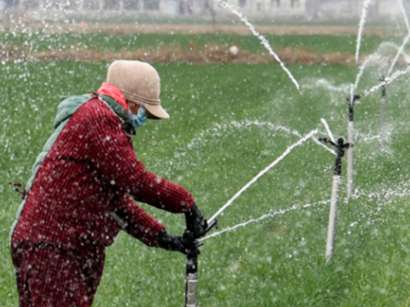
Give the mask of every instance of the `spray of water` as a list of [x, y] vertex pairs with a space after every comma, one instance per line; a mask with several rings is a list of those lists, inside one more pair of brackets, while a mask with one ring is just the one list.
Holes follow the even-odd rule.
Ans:
[[[394, 187], [389, 186], [387, 187], [382, 187], [376, 188], [377, 192], [371, 192], [363, 190], [357, 189], [355, 193], [350, 198], [356, 200], [362, 198], [373, 199], [377, 199], [381, 207], [385, 202], [384, 200], [392, 199], [398, 197], [406, 197], [410, 196], [409, 184], [407, 181], [398, 184]], [[225, 228], [217, 232], [211, 234], [201, 239], [202, 242], [210, 238], [216, 237], [224, 233], [233, 231], [241, 227], [245, 227], [250, 224], [259, 222], [265, 219], [285, 214], [289, 212], [294, 211], [299, 209], [303, 209], [310, 208], [318, 206], [329, 205], [330, 200], [324, 200], [313, 203], [309, 203], [304, 205], [294, 205], [288, 208], [275, 211], [265, 214], [258, 218], [249, 220], [230, 227]], [[350, 224], [351, 228], [359, 224], [357, 221]], [[348, 199], [345, 199], [346, 204]]]
[[350, 86], [351, 85], [344, 84], [337, 86], [333, 85], [332, 83], [325, 79], [321, 78], [317, 79], [310, 79], [308, 82], [303, 85], [303, 89], [316, 89], [320, 87], [327, 89], [328, 91], [335, 92], [346, 92]]
[[403, 51], [405, 46], [406, 46], [410, 39], [410, 26], [406, 13], [402, 0], [398, 0], [398, 2], [400, 6], [404, 20], [406, 24], [408, 32], [407, 36], [404, 38], [403, 42], [398, 51], [393, 61], [392, 62], [387, 74], [388, 77], [391, 73], [400, 55]]
[[353, 91], [357, 89], [358, 85], [363, 74], [365, 69], [372, 64], [380, 65], [380, 62], [383, 61], [383, 56], [377, 53], [375, 53], [366, 58], [366, 59], [361, 66], [360, 65], [358, 76], [357, 74], [356, 80], [353, 87]]
[[361, 42], [362, 34], [364, 27], [367, 15], [368, 7], [372, 0], [366, 0], [363, 5], [363, 7], [361, 17], [359, 24], [358, 34], [357, 39], [356, 50], [356, 54], [355, 59], [357, 64], [359, 60], [359, 55]]
[[250, 224], [259, 222], [265, 219], [270, 218], [290, 212], [296, 210], [300, 208], [308, 208], [317, 206], [322, 205], [328, 205], [330, 202], [330, 200], [325, 200], [314, 203], [311, 203], [300, 206], [294, 205], [286, 209], [281, 209], [277, 211], [271, 212], [260, 217], [255, 219], [251, 219], [245, 222], [240, 223], [234, 226], [225, 228], [217, 232], [211, 234], [201, 239], [201, 242], [206, 240], [220, 235], [224, 233], [233, 231], [241, 227], [245, 227]]
[[[356, 85], [355, 84], [351, 84], [350, 89], [350, 96], [349, 105], [353, 104], [354, 102], [354, 94], [356, 87]], [[356, 78], [360, 80], [360, 76], [359, 78]]]
[[256, 219], [252, 219], [246, 222], [238, 224], [232, 227], [228, 227], [218, 232], [213, 233], [201, 239], [201, 242], [213, 237], [215, 237], [221, 235], [222, 233], [234, 231], [236, 229], [240, 227], [244, 227], [251, 223], [253, 223], [261, 221], [267, 218], [273, 217], [278, 215], [282, 215], [290, 211], [295, 210], [299, 207], [293, 206], [287, 209], [280, 210], [266, 214]]
[[[324, 125], [328, 135], [331, 140], [335, 143], [335, 140], [331, 131], [325, 119], [321, 118], [321, 121], [323, 125]], [[314, 138], [312, 139], [319, 145], [323, 147], [327, 150], [334, 155], [336, 155], [336, 152], [328, 147], [326, 145], [319, 141]]]
[[402, 0], [398, 0], [398, 2], [400, 6], [403, 17], [408, 31], [409, 34], [410, 32], [410, 25], [406, 12], [404, 5]]
[[[407, 61], [408, 57], [404, 52], [404, 49], [410, 39], [410, 25], [405, 10], [402, 0], [398, 0], [399, 5], [401, 9], [402, 13], [408, 32], [407, 36], [405, 37], [401, 46], [397, 48], [397, 52], [392, 62], [388, 71], [387, 76], [391, 76], [390, 75], [400, 56], [400, 54], [404, 56]], [[381, 50], [388, 43], [384, 43], [379, 46], [378, 52], [368, 57], [361, 67], [358, 74], [354, 85], [354, 89], [356, 89], [362, 76], [365, 69], [369, 64], [373, 62], [380, 63], [384, 61], [383, 57], [378, 54]], [[356, 58], [356, 62], [360, 61], [359, 60], [359, 56], [362, 34], [363, 30], [366, 19], [368, 8], [372, 0], [366, 0], [363, 5], [363, 8], [360, 22], [359, 27], [357, 39]], [[372, 90], [373, 91], [377, 90], [381, 85], [380, 84], [375, 86]], [[400, 72], [398, 76], [395, 74], [396, 78], [404, 73]], [[368, 95], [371, 91], [367, 91], [366, 96]], [[394, 45], [393, 43], [388, 46]], [[393, 80], [390, 80], [391, 83], [395, 78]]]
[[392, 62], [387, 74], [388, 77], [391, 73], [398, 60], [399, 56], [403, 53], [404, 47], [406, 46], [410, 39], [410, 32], [405, 38], [396, 55], [393, 61]]
[[[383, 67], [383, 66], [387, 65], [389, 58], [383, 55], [382, 54], [384, 49], [389, 48], [395, 49], [397, 52], [396, 57], [393, 63], [397, 61], [398, 58], [401, 54], [407, 62], [410, 62], [410, 57], [404, 52], [404, 48], [407, 43], [407, 40], [410, 39], [410, 34], [401, 46], [397, 46], [397, 45], [390, 42], [384, 42], [380, 45], [375, 53], [368, 56], [361, 66], [360, 66], [358, 75], [356, 76], [356, 80], [353, 86], [353, 91], [358, 88], [359, 83], [366, 68], [373, 65], [379, 68]], [[377, 90], [381, 85], [379, 84], [375, 86], [373, 91]], [[389, 75], [393, 68], [394, 64], [389, 69]], [[351, 100], [353, 96], [353, 92], [351, 94]], [[398, 76], [402, 75], [401, 71]]]
[[333, 143], [337, 143], [336, 142], [327, 122], [324, 118], [321, 118], [321, 121], [323, 125], [324, 125], [326, 130], [328, 134], [328, 135]]
[[276, 60], [287, 74], [298, 90], [300, 89], [300, 85], [278, 56], [273, 50], [266, 38], [257, 32], [252, 24], [248, 21], [246, 16], [243, 16], [243, 14], [234, 8], [234, 7], [223, 0], [218, 0], [219, 4], [224, 8], [230, 9], [233, 13], [239, 17], [241, 21], [247, 25], [250, 29], [253, 34], [261, 41], [263, 45]]
[[301, 134], [297, 131], [284, 126], [278, 125], [271, 122], [255, 120], [242, 120], [240, 121], [234, 121], [227, 123], [216, 123], [207, 129], [201, 132], [199, 136], [193, 138], [187, 146], [191, 150], [196, 147], [203, 146], [206, 139], [216, 140], [222, 137], [230, 130], [249, 129], [252, 127], [257, 127], [267, 129], [271, 131], [275, 131], [297, 136], [297, 137], [301, 137]]
[[[400, 50], [401, 52], [401, 56], [403, 56], [406, 62], [409, 63], [410, 61], [410, 56], [402, 50], [401, 50], [400, 46], [397, 45], [391, 42], [384, 42], [382, 43], [381, 43], [378, 49], [378, 52], [382, 53], [382, 51], [388, 48], [389, 48], [394, 50], [400, 54]], [[387, 63], [387, 58], [384, 58], [383, 60], [383, 64]]]
[[317, 144], [324, 148], [328, 151], [334, 155], [336, 155], [335, 151], [329, 148], [324, 144], [315, 138], [312, 138], [313, 141]]
[[209, 219], [209, 223], [212, 223], [216, 218], [219, 215], [228, 207], [245, 191], [262, 176], [281, 161], [296, 147], [301, 145], [309, 139], [319, 131], [316, 129], [314, 130], [313, 130], [286, 149], [286, 151], [278, 158], [258, 174], [242, 188], [224, 205]]
[[374, 86], [370, 89], [366, 91], [365, 92], [365, 97], [381, 88], [383, 85], [387, 85], [391, 83], [396, 79], [410, 72], [410, 67], [409, 67], [406, 69], [401, 71], [397, 71], [391, 76], [387, 78], [386, 78], [384, 82], [380, 82], [379, 84]]

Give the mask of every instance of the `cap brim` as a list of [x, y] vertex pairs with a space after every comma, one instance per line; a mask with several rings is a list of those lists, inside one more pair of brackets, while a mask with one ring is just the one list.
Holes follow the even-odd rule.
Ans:
[[156, 106], [149, 105], [145, 104], [144, 107], [148, 112], [147, 118], [150, 119], [154, 120], [159, 119], [167, 119], [170, 117], [169, 115], [160, 105]]

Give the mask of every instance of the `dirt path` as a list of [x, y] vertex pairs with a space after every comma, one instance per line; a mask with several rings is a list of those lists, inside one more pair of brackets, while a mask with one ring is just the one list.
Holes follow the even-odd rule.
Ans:
[[[118, 52], [114, 53], [106, 52], [90, 51], [86, 50], [82, 51], [74, 51], [70, 50], [62, 51], [51, 51], [31, 54], [28, 58], [29, 61], [56, 61], [63, 60], [92, 62], [103, 61], [111, 61], [116, 59], [143, 60], [141, 61], [160, 63], [175, 63], [180, 62], [196, 64], [211, 64], [234, 63], [252, 64], [265, 63], [277, 64], [275, 58], [268, 53], [254, 54], [244, 51], [239, 51], [235, 56], [230, 52], [228, 48], [209, 48], [197, 51], [184, 52], [179, 49], [151, 51], [147, 50], [139, 50], [135, 52]], [[317, 54], [301, 51], [295, 52], [290, 49], [278, 52], [279, 57], [287, 64], [331, 64], [340, 63], [348, 65], [355, 64], [354, 56], [347, 54]]]
[[[60, 33], [73, 32], [96, 33], [120, 34], [139, 33], [167, 33], [190, 34], [199, 34], [220, 32], [237, 34], [238, 35], [252, 35], [250, 29], [245, 25], [238, 22], [237, 24], [217, 24], [214, 26], [211, 24], [121, 24], [88, 24], [81, 22], [75, 24], [71, 23], [60, 24], [52, 23], [45, 25], [41, 23], [30, 23], [26, 22], [23, 27], [27, 28], [40, 29], [49, 33]], [[357, 35], [358, 30], [358, 26], [328, 25], [255, 25], [255, 29], [261, 34], [282, 35], [300, 34], [301, 35]], [[371, 26], [367, 25], [365, 31], [366, 35], [372, 35], [383, 36], [392, 35], [395, 30], [388, 26]], [[4, 25], [7, 30], [13, 25]]]
[[[171, 24], [140, 24], [135, 25], [117, 25], [113, 26], [105, 25], [84, 25], [80, 30], [78, 26], [72, 29], [75, 31], [79, 30], [92, 33], [102, 31], [106, 33], [120, 34], [129, 33], [169, 33], [192, 34], [199, 34], [219, 32], [232, 33], [240, 35], [248, 35], [252, 34], [249, 28], [244, 25], [218, 25], [214, 26], [207, 24], [203, 25]], [[351, 34], [356, 35], [358, 30], [356, 26], [321, 26], [317, 25], [301, 26], [277, 26], [255, 25], [256, 30], [262, 34], [268, 34], [283, 35], [290, 34], [313, 35], [336, 35]], [[383, 36], [388, 34], [388, 29], [378, 27], [369, 29], [365, 32], [370, 35], [378, 35]]]
[[[103, 52], [92, 50], [52, 50], [27, 54], [27, 50], [20, 50], [13, 45], [4, 46], [0, 52], [0, 61], [6, 61], [20, 59], [31, 61], [55, 61], [62, 60], [95, 62], [100, 61], [111, 61], [115, 59], [137, 59], [149, 62], [165, 63], [182, 62], [200, 64], [231, 63], [246, 63], [250, 64], [261, 63], [278, 63], [269, 53], [254, 54], [241, 50], [236, 54], [229, 53], [229, 46], [207, 45], [201, 49], [183, 50], [179, 48], [164, 47], [155, 51], [142, 49], [131, 52]], [[39, 29], [48, 33], [65, 33], [69, 32], [98, 33], [105, 33], [116, 35], [134, 33], [165, 33], [194, 34], [213, 33], [218, 31], [240, 35], [251, 35], [249, 28], [243, 25], [216, 25], [215, 29], [212, 25], [164, 24], [122, 24], [118, 25], [102, 24], [86, 24], [81, 22], [77, 24], [48, 24], [46, 29], [43, 25], [38, 23], [27, 25], [32, 28]], [[271, 26], [257, 25], [256, 30], [262, 34], [270, 34], [283, 35], [288, 34], [313, 35], [357, 35], [357, 26], [319, 26], [315, 25], [305, 26]], [[349, 65], [356, 64], [352, 54], [326, 54], [310, 53], [304, 50], [294, 50], [289, 48], [284, 50], [276, 50], [279, 56], [286, 64], [326, 64], [341, 63]], [[387, 28], [368, 27], [365, 34], [382, 36], [392, 32]]]

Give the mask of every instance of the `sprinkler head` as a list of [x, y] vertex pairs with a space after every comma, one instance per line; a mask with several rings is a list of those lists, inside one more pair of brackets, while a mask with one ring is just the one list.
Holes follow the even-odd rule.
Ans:
[[354, 95], [352, 100], [351, 101], [351, 97], [347, 97], [346, 100], [347, 102], [352, 103], [357, 100], [360, 100], [361, 96], [357, 94], [355, 95]]
[[335, 147], [335, 148], [340, 150], [342, 149], [346, 149], [350, 147], [353, 147], [353, 144], [348, 143], [344, 143], [344, 139], [343, 138], [339, 138], [337, 141], [337, 143], [332, 142], [330, 139], [326, 138], [319, 138], [319, 141], [330, 144]]
[[217, 219], [215, 219], [211, 221], [208, 223], [207, 221], [207, 227], [205, 231], [205, 234], [207, 234], [214, 226], [217, 230], [218, 228]]

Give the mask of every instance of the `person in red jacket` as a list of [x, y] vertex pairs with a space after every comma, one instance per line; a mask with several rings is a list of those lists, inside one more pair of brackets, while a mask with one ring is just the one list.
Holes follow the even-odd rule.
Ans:
[[35, 163], [32, 175], [28, 182], [11, 234], [11, 252], [16, 275], [20, 306], [40, 307], [51, 306], [68, 306], [85, 307], [91, 305], [102, 275], [105, 257], [105, 248], [112, 243], [121, 229], [148, 245], [185, 253], [194, 247], [181, 236], [168, 234], [164, 226], [149, 215], [134, 202], [139, 201], [173, 213], [185, 213], [185, 219], [194, 231], [194, 237], [198, 238], [205, 233], [206, 223], [191, 194], [184, 188], [160, 177], [145, 169], [134, 153], [130, 136], [135, 134], [135, 129], [144, 124], [145, 119], [164, 119], [170, 117], [160, 104], [160, 79], [155, 69], [147, 63], [136, 61], [115, 61], [108, 67], [107, 80], [95, 94], [66, 97], [60, 103], [54, 124], [55, 129]]

